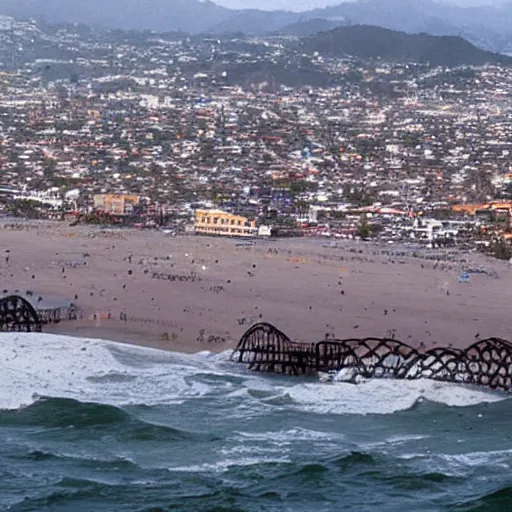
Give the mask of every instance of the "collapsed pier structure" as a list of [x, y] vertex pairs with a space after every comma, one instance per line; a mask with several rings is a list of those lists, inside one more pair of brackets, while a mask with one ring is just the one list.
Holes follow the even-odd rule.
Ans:
[[13, 294], [4, 289], [2, 294], [0, 291], [0, 301], [10, 297], [17, 297], [18, 302], [25, 301], [33, 308], [37, 315], [41, 324], [45, 325], [48, 324], [59, 323], [62, 321], [76, 320], [80, 313], [76, 305], [67, 299], [62, 297], [45, 294], [39, 294], [29, 290], [22, 292], [15, 290]]
[[436, 347], [425, 351], [421, 351], [397, 340], [384, 338], [344, 339], [345, 340], [329, 339], [314, 343], [301, 343], [293, 341], [277, 328], [267, 323], [258, 323], [251, 327], [241, 338], [232, 355], [232, 360], [247, 365], [251, 370], [294, 375], [318, 375], [324, 373], [336, 376], [338, 380], [354, 382], [359, 378], [381, 378], [414, 379], [426, 378], [446, 382], [473, 384], [506, 391], [512, 391], [512, 343], [499, 338], [491, 338], [478, 341], [465, 349]]
[[42, 322], [40, 317], [32, 305], [25, 298], [15, 295], [0, 298], [0, 332], [5, 331], [10, 332], [14, 331], [23, 332], [41, 332], [42, 328]]
[[41, 332], [43, 325], [55, 323], [59, 323], [63, 321], [76, 320], [80, 312], [74, 304], [68, 300], [63, 298], [45, 295], [39, 295], [29, 291], [23, 294], [18, 293], [10, 294], [5, 289], [3, 294], [0, 293], [0, 331]]

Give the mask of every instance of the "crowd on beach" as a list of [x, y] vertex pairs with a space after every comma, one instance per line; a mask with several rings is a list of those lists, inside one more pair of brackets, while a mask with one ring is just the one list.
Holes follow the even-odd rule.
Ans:
[[[69, 313], [47, 314], [48, 328], [55, 332], [125, 340], [181, 350], [194, 350], [206, 345], [232, 348], [246, 329], [257, 322], [270, 322], [288, 331], [298, 342], [330, 338], [380, 336], [431, 346], [445, 343], [445, 331], [458, 345], [488, 334], [506, 336], [500, 310], [496, 307], [488, 321], [482, 309], [488, 311], [499, 296], [509, 292], [503, 284], [510, 268], [506, 263], [488, 259], [476, 253], [457, 254], [448, 250], [438, 252], [435, 260], [430, 259], [432, 253], [359, 242], [320, 243], [303, 239], [259, 242], [243, 247], [237, 246], [236, 241], [188, 236], [167, 238], [156, 232], [123, 231], [124, 239], [113, 239], [96, 228], [76, 230], [56, 226], [27, 232], [9, 232], [0, 266], [7, 290], [33, 289], [39, 295], [54, 295], [71, 300], [73, 307]], [[37, 259], [33, 257], [34, 244], [38, 247]]]

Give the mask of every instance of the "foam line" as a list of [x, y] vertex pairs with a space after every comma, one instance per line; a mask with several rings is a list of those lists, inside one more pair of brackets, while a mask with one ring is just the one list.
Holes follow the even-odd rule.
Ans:
[[263, 374], [249, 373], [242, 367], [226, 362], [229, 353], [213, 354], [207, 352], [191, 355], [163, 351], [112, 342], [33, 333], [6, 333], [0, 335], [0, 409], [17, 409], [31, 404], [41, 396], [70, 398], [85, 402], [95, 402], [121, 406], [132, 404], [171, 404], [206, 397], [214, 399], [232, 400], [235, 406], [240, 405], [240, 414], [250, 406], [260, 404], [265, 407], [297, 408], [305, 412], [347, 414], [388, 414], [411, 408], [422, 398], [452, 406], [468, 406], [484, 402], [495, 402], [505, 398], [503, 394], [447, 383], [425, 380], [404, 380], [378, 379], [365, 381], [357, 385], [340, 382], [327, 384], [298, 378], [276, 379]]

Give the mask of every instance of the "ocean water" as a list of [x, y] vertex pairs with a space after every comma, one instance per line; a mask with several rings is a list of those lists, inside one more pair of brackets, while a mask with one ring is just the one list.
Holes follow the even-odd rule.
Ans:
[[312, 379], [255, 374], [230, 362], [228, 354], [201, 353], [193, 356], [149, 350], [127, 345], [41, 334], [1, 334], [0, 339], [0, 511], [124, 511], [343, 511], [512, 511], [512, 403], [506, 394], [430, 381], [371, 380], [355, 385], [344, 383], [323, 383]]

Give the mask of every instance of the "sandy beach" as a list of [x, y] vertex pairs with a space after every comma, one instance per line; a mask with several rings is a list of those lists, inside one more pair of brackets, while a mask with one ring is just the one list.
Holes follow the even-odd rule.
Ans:
[[[378, 246], [362, 242], [298, 239], [259, 240], [252, 244], [243, 240], [188, 236], [168, 237], [157, 231], [103, 230], [95, 227], [42, 224], [36, 228], [12, 230], [0, 225], [0, 273], [3, 293], [31, 293], [67, 298], [82, 311], [81, 319], [45, 326], [44, 331], [76, 336], [108, 339], [178, 351], [223, 350], [232, 348], [250, 325], [262, 321], [271, 322], [296, 341], [319, 341], [327, 336], [337, 338], [387, 336], [418, 346], [466, 346], [479, 339], [493, 336], [512, 339], [512, 329], [508, 321], [508, 307], [511, 297], [512, 269], [508, 263], [490, 259], [476, 253], [459, 255], [454, 262], [422, 258], [415, 254], [402, 254], [399, 246]], [[470, 272], [468, 282], [458, 282], [463, 269], [480, 269], [479, 273]]]

